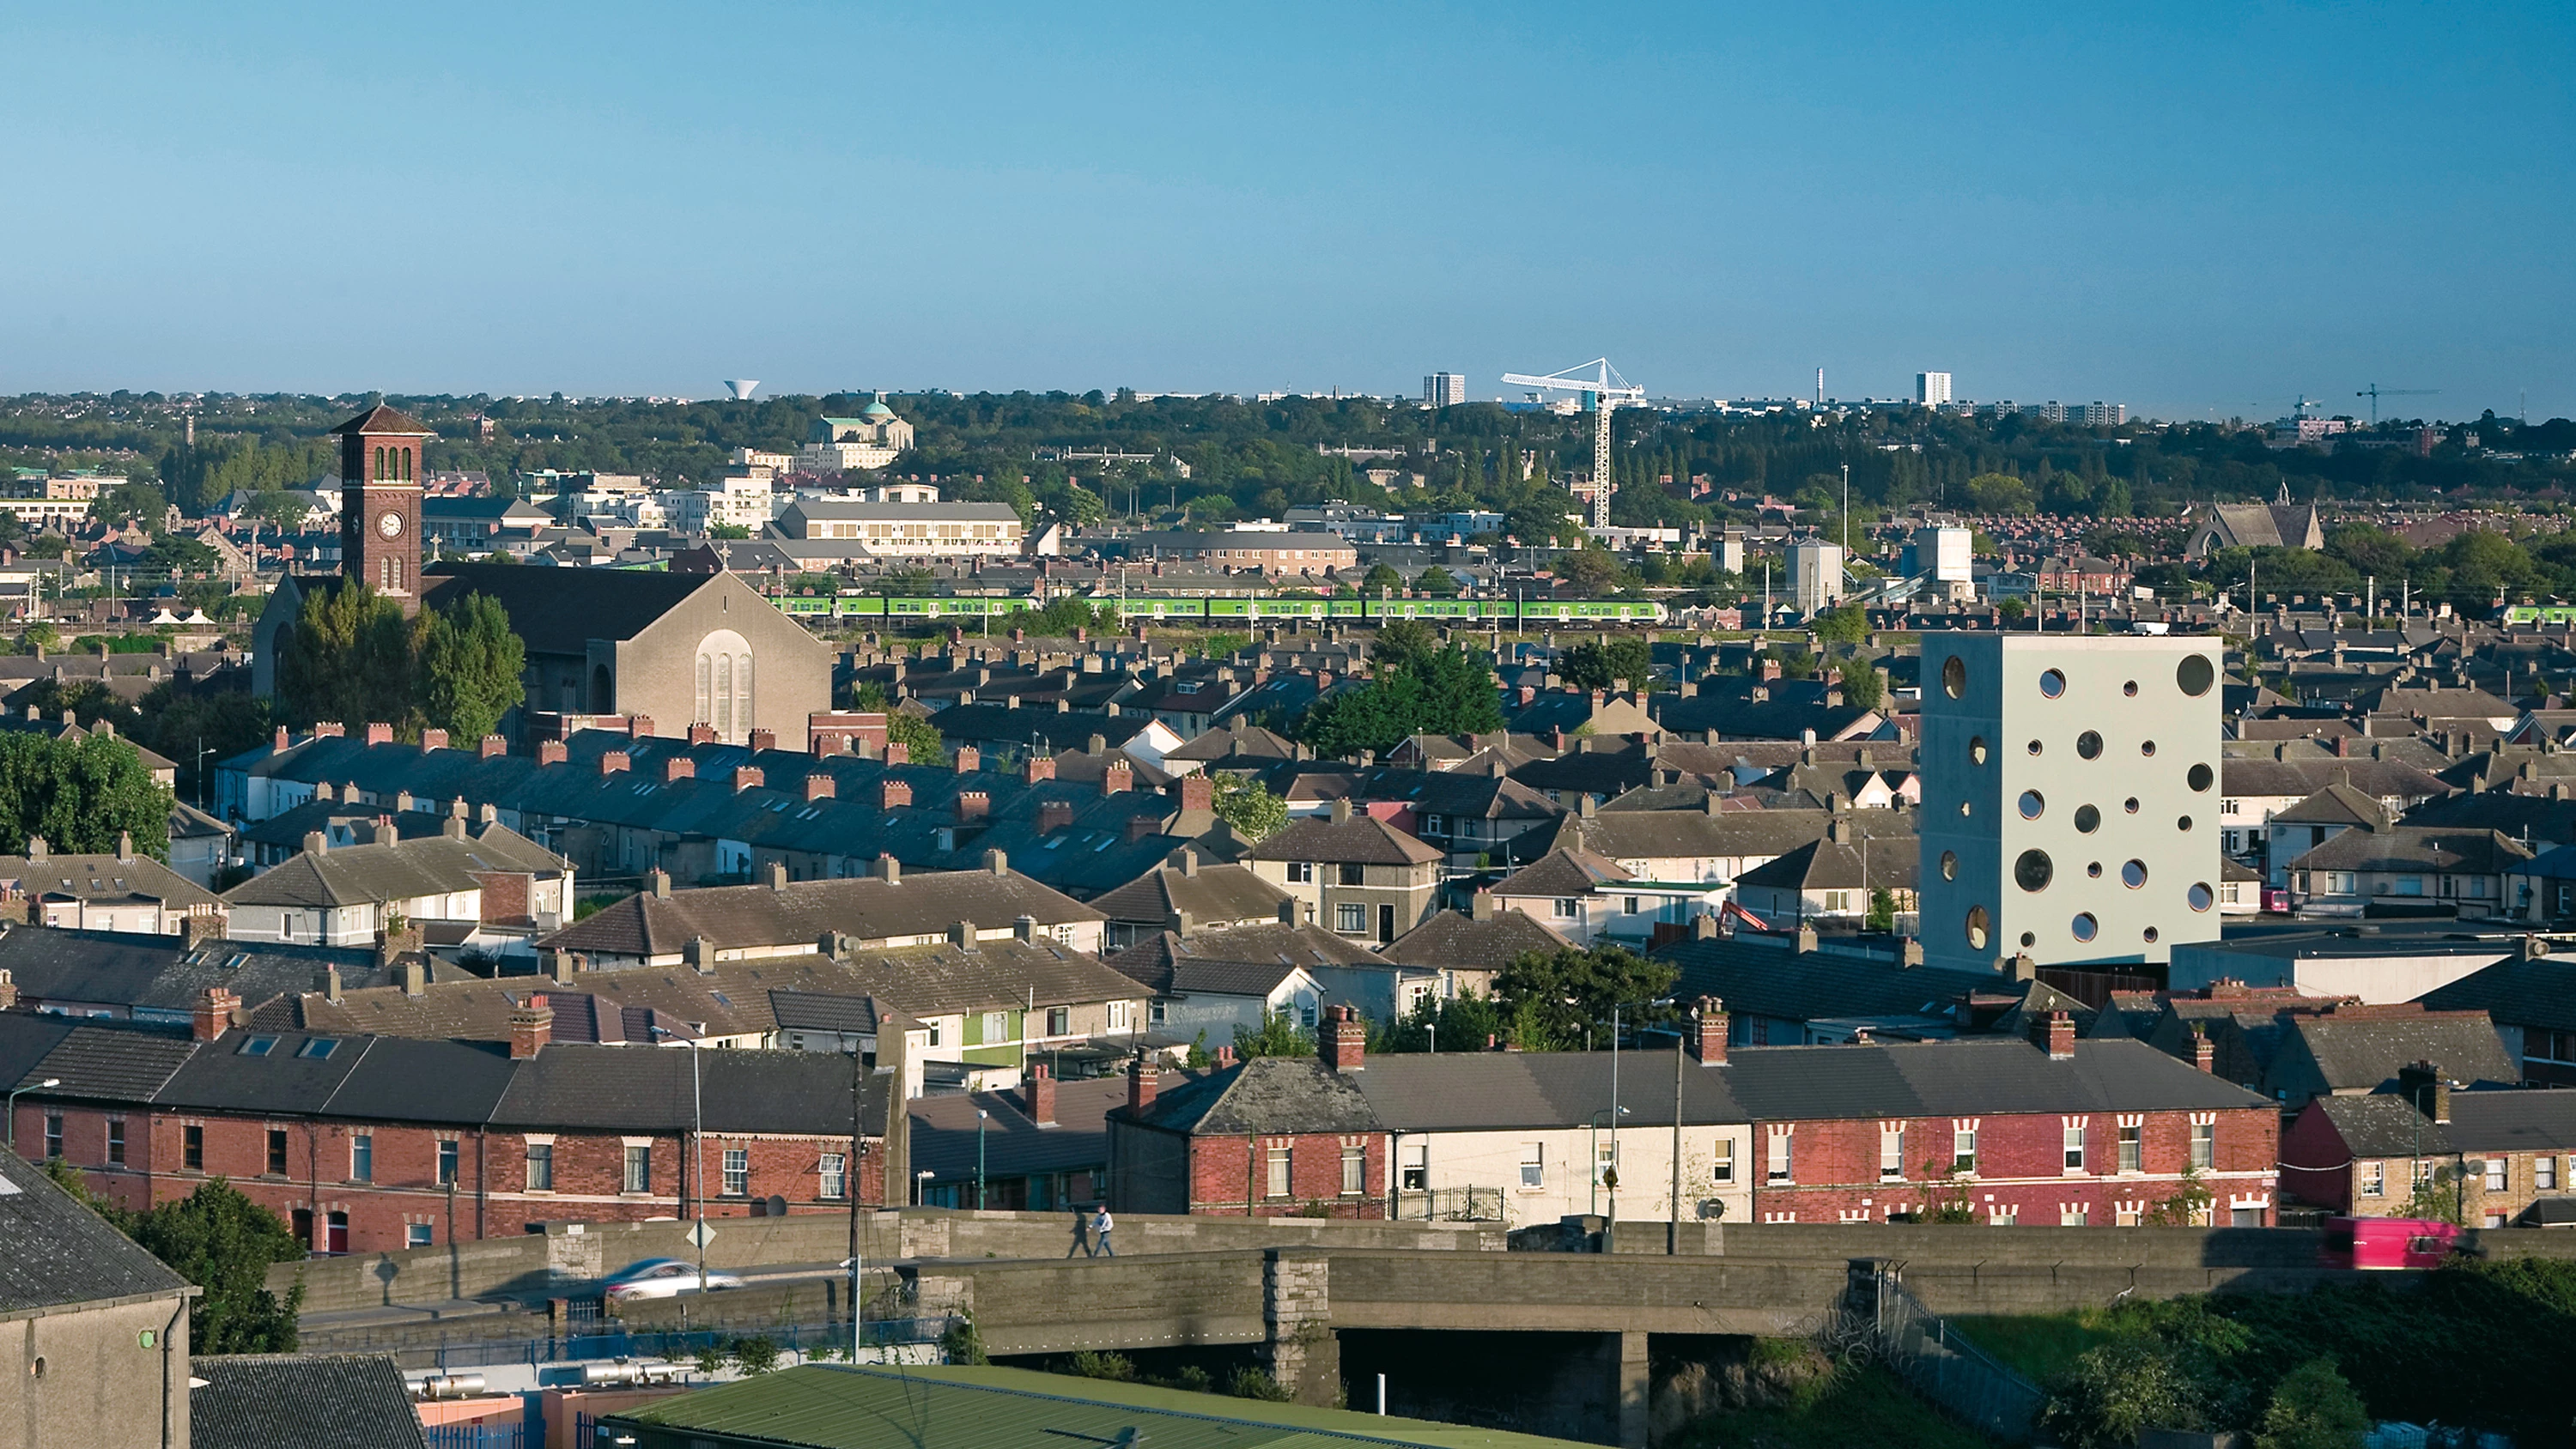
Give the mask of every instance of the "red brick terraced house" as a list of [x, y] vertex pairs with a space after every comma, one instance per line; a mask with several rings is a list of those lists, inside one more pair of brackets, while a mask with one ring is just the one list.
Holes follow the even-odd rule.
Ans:
[[[551, 1043], [549, 1013], [538, 996], [517, 1014], [507, 1044], [232, 1028], [224, 1001], [201, 1010], [193, 1035], [16, 1013], [0, 1014], [0, 1081], [20, 1089], [11, 1130], [22, 1153], [82, 1169], [92, 1188], [131, 1209], [182, 1198], [220, 1176], [288, 1222], [315, 1253], [371, 1252], [520, 1234], [539, 1222], [765, 1215], [783, 1199], [787, 1212], [847, 1211], [853, 1108], [851, 1059], [839, 1054]], [[864, 1202], [885, 1203], [882, 1155], [887, 1076], [868, 1074], [859, 1093], [857, 1188]]]
[[1260, 1216], [1387, 1217], [1387, 1132], [1349, 1074], [1363, 1068], [1365, 1026], [1350, 1007], [1335, 1006], [1319, 1026], [1320, 1049], [1316, 1056], [1259, 1057], [1224, 1065], [1163, 1092], [1151, 1067], [1130, 1064], [1128, 1104], [1109, 1112], [1109, 1203], [1120, 1211]]
[[1963, 1205], [1976, 1223], [1997, 1225], [2132, 1226], [2195, 1186], [2207, 1192], [2205, 1205], [2187, 1216], [2221, 1225], [2268, 1226], [2274, 1222], [2280, 1120], [2274, 1103], [2138, 1041], [2076, 1039], [2070, 1018], [2062, 1011], [2033, 1024], [2032, 1038], [1745, 1049], [1731, 1054], [1728, 1085], [1755, 1126], [1750, 1175], [1757, 1219], [1764, 1222], [1861, 1222]]

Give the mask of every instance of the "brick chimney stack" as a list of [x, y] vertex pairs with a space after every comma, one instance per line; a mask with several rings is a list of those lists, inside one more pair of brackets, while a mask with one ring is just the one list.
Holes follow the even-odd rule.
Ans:
[[228, 988], [221, 986], [206, 987], [192, 1014], [192, 1037], [203, 1043], [218, 1040], [232, 1024], [234, 1011], [239, 1007], [239, 997]]
[[908, 781], [889, 777], [880, 781], [880, 808], [889, 810], [900, 807], [908, 807], [912, 802], [912, 793]]
[[1726, 1064], [1731, 1022], [1720, 997], [1701, 997], [1697, 1005], [1696, 1034], [1690, 1039], [1694, 1056], [1704, 1067]]
[[1343, 1073], [1356, 1072], [1364, 1069], [1366, 1029], [1354, 1007], [1342, 1005], [1328, 1008], [1324, 1028], [1319, 1034], [1319, 1057], [1328, 1069]]
[[1054, 757], [1034, 752], [1025, 762], [1023, 771], [1024, 783], [1032, 785], [1042, 781], [1053, 781], [1056, 777], [1056, 767]]
[[502, 757], [507, 754], [507, 741], [502, 735], [488, 734], [478, 740], [477, 750], [478, 758], [487, 759]]
[[749, 732], [749, 748], [756, 753], [776, 751], [777, 746], [777, 738], [775, 730], [755, 728]]
[[1133, 772], [1126, 760], [1122, 759], [1114, 762], [1104, 770], [1102, 791], [1104, 798], [1126, 792], [1133, 788]]
[[804, 777], [804, 799], [809, 802], [836, 797], [836, 781], [832, 775], [817, 772]]
[[2194, 1063], [2197, 1069], [2205, 1073], [2215, 1073], [2215, 1046], [2203, 1025], [2195, 1024], [2193, 1031], [2193, 1043]]
[[550, 1042], [553, 1013], [542, 993], [531, 995], [525, 1005], [513, 1011], [509, 1021], [509, 1053], [512, 1060], [532, 1059]]
[[1025, 1085], [1024, 1111], [1031, 1121], [1041, 1126], [1053, 1126], [1056, 1121], [1056, 1084], [1045, 1063], [1031, 1063]]
[[1140, 1052], [1132, 1058], [1128, 1067], [1128, 1084], [1127, 1107], [1131, 1114], [1140, 1114], [1152, 1105], [1159, 1085], [1157, 1072], [1147, 1061], [1145, 1055]]
[[954, 771], [959, 774], [970, 774], [979, 771], [981, 767], [980, 751], [976, 747], [961, 745], [954, 750]]
[[2074, 1057], [2075, 1027], [2070, 1014], [2061, 1009], [2049, 1013], [2043, 1020], [2034, 1023], [2031, 1032], [2034, 1043], [2043, 1046], [2052, 1060], [2065, 1060]]

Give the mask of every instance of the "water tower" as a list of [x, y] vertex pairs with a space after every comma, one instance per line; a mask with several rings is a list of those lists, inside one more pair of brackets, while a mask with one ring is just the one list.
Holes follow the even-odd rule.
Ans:
[[726, 380], [724, 384], [729, 391], [732, 399], [736, 401], [749, 401], [759, 384], [758, 380]]

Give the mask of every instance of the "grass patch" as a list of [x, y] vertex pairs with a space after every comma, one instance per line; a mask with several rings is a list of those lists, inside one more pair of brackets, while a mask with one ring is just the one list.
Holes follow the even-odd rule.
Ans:
[[1677, 1449], [1884, 1449], [1888, 1446], [1906, 1446], [1910, 1449], [1989, 1449], [1996, 1442], [1945, 1418], [1884, 1367], [1874, 1365], [1846, 1370], [1820, 1381], [1787, 1407], [1740, 1409], [1709, 1415], [1693, 1424], [1673, 1441]]
[[1952, 1329], [2008, 1367], [2043, 1386], [2071, 1367], [2081, 1354], [2121, 1336], [2100, 1309], [2087, 1309], [2052, 1315], [1964, 1316], [1948, 1319]]

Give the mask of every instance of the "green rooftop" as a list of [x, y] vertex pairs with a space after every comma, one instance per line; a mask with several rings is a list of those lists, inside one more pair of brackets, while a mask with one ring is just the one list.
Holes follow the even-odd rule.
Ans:
[[1571, 1449], [1572, 1441], [1424, 1421], [993, 1367], [888, 1368], [809, 1364], [684, 1395], [600, 1421], [602, 1444], [630, 1435], [635, 1449], [725, 1449], [755, 1445], [770, 1449], [1113, 1449], [1131, 1429], [1152, 1449], [1337, 1449], [1361, 1445], [1421, 1446], [1425, 1449]]

